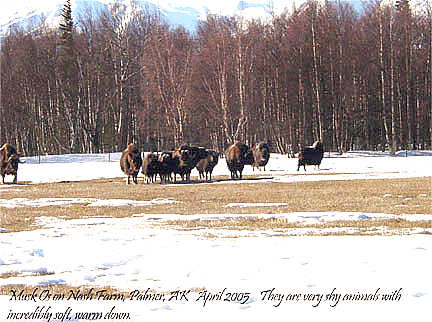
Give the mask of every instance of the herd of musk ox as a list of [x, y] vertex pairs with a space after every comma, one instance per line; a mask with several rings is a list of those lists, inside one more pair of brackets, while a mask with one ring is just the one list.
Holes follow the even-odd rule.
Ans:
[[[192, 169], [197, 168], [199, 175], [199, 180], [212, 181], [212, 171], [217, 164], [220, 156], [220, 152], [199, 147], [187, 145], [183, 145], [179, 148], [173, 151], [164, 151], [160, 153], [147, 153], [143, 159], [141, 153], [135, 144], [131, 143], [122, 153], [120, 160], [120, 164], [121, 170], [127, 175], [127, 184], [130, 184], [132, 178], [133, 183], [138, 184], [137, 178], [140, 172], [145, 176], [147, 183], [154, 183], [158, 175], [161, 183], [176, 182], [177, 175], [180, 175], [182, 181], [189, 182]], [[259, 142], [251, 148], [247, 145], [240, 142], [235, 142], [226, 149], [224, 154], [227, 166], [231, 174], [231, 179], [242, 179], [242, 173], [245, 165], [250, 165], [254, 168], [265, 168], [270, 158], [270, 149], [268, 144], [264, 142]], [[18, 164], [21, 163], [20, 156], [15, 147], [7, 143], [0, 148], [0, 173], [2, 177], [2, 183], [5, 184], [5, 175], [14, 175], [13, 184], [17, 183]], [[306, 165], [311, 165], [320, 166], [324, 153], [321, 142], [317, 141], [312, 146], [304, 147], [298, 154], [298, 163], [297, 172], [302, 165], [306, 172]]]
[[[122, 170], [127, 176], [127, 183], [130, 184], [130, 177], [136, 185], [140, 170], [146, 178], [146, 183], [154, 183], [158, 175], [160, 178], [160, 183], [176, 182], [177, 175], [180, 175], [182, 181], [190, 181], [190, 177], [192, 169], [197, 168], [199, 175], [199, 179], [212, 180], [212, 171], [218, 162], [220, 154], [213, 150], [187, 145], [183, 145], [179, 148], [173, 151], [165, 151], [161, 153], [149, 153], [142, 160], [141, 153], [134, 144], [130, 144], [122, 153], [120, 164]], [[270, 157], [270, 149], [268, 144], [264, 142], [260, 142], [251, 148], [245, 144], [239, 142], [235, 142], [226, 149], [224, 153], [226, 163], [231, 175], [231, 179], [242, 179], [242, 173], [245, 165], [251, 165], [254, 169], [263, 167], [265, 169]], [[306, 172], [306, 165], [311, 165], [320, 166], [324, 153], [321, 142], [317, 141], [312, 146], [304, 147], [298, 154], [298, 163], [297, 172], [302, 165]]]

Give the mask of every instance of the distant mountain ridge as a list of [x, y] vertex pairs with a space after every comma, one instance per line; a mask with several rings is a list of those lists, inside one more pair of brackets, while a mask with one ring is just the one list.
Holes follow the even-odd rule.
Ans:
[[[285, 10], [292, 10], [294, 6], [298, 7], [308, 0], [234, 0], [230, 1], [198, 0], [71, 0], [74, 17], [85, 8], [91, 7], [96, 8], [109, 8], [116, 4], [124, 5], [129, 10], [135, 3], [140, 7], [147, 7], [151, 9], [157, 9], [171, 26], [183, 25], [189, 31], [195, 31], [199, 20], [204, 19], [208, 13], [212, 13], [226, 15], [240, 15], [245, 17], [260, 18], [270, 17], [272, 9], [277, 14]], [[60, 12], [66, 0], [17, 0], [10, 2], [7, 0], [2, 2], [2, 9], [0, 12], [0, 37], [5, 35], [10, 27], [14, 25], [20, 25], [24, 27], [31, 25], [37, 26], [43, 21], [50, 25], [54, 26], [58, 25]], [[347, 2], [352, 3], [357, 10], [361, 10], [364, 0], [340, 0], [342, 2]], [[416, 6], [417, 3], [425, 0], [411, 0], [411, 7]], [[397, 0], [385, 0], [394, 2]]]
[[[75, 16], [84, 9], [89, 7], [102, 8], [109, 8], [117, 3], [129, 8], [135, 3], [139, 6], [158, 10], [171, 26], [176, 26], [181, 25], [191, 31], [195, 30], [199, 20], [204, 18], [207, 13], [236, 14], [245, 15], [264, 16], [269, 15], [268, 4], [268, 0], [248, 2], [243, 0], [237, 1], [233, 1], [229, 7], [221, 8], [219, 12], [213, 8], [208, 7], [204, 1], [170, 1], [146, 0], [72, 0], [72, 7]], [[64, 4], [65, 0], [46, 0], [45, 2], [16, 0], [17, 2], [9, 7], [2, 8], [2, 12], [0, 12], [0, 35], [3, 37], [11, 26], [18, 25], [25, 27], [29, 25], [39, 25], [43, 20], [49, 25], [58, 25], [60, 12]]]

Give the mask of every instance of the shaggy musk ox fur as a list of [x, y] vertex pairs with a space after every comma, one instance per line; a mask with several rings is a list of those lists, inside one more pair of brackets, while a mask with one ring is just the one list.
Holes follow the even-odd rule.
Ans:
[[321, 163], [324, 153], [322, 145], [320, 141], [315, 141], [313, 145], [309, 147], [305, 147], [299, 152], [298, 157], [298, 167], [297, 171], [299, 171], [300, 166], [303, 166], [305, 171], [306, 171], [306, 165], [314, 165], [319, 167]]
[[250, 165], [254, 164], [254, 159], [252, 150], [246, 145], [240, 142], [236, 142], [228, 147], [225, 152], [225, 157], [227, 166], [231, 173], [231, 179], [242, 179], [242, 172], [244, 168], [244, 165]]
[[198, 170], [199, 174], [199, 179], [203, 178], [204, 180], [204, 175], [206, 181], [210, 180], [211, 182], [212, 178], [212, 172], [215, 166], [217, 165], [219, 157], [219, 153], [213, 150], [206, 150], [207, 152], [207, 157], [206, 157], [202, 159], [197, 163], [196, 168]]
[[144, 158], [142, 164], [142, 172], [146, 178], [146, 182], [149, 183], [153, 183], [155, 180], [158, 173], [159, 175], [160, 169], [160, 163], [158, 159], [158, 155], [153, 153], [148, 153]]
[[180, 161], [178, 157], [175, 155], [175, 151], [163, 151], [159, 157], [159, 174], [161, 179], [161, 183], [173, 180], [171, 178], [171, 177], [174, 172], [174, 180], [176, 179], [175, 174], [179, 165]]
[[264, 167], [265, 171], [265, 167], [269, 160], [270, 156], [270, 150], [268, 144], [264, 142], [260, 142], [253, 146], [252, 150], [254, 159], [254, 162], [252, 166], [254, 171], [255, 167], [261, 170], [260, 167]]
[[174, 172], [174, 175], [178, 174], [182, 177], [182, 181], [187, 180], [185, 181], [190, 181], [190, 175], [192, 170], [197, 164], [200, 160], [206, 158], [208, 154], [204, 148], [191, 146], [187, 145], [183, 145], [175, 151], [173, 156], [179, 160], [178, 166]]
[[16, 184], [17, 182], [17, 177], [18, 165], [20, 162], [19, 158], [21, 154], [17, 152], [16, 148], [6, 142], [0, 149], [0, 173], [2, 177], [2, 183], [5, 183], [4, 179], [6, 175], [14, 175], [13, 183]]
[[137, 184], [137, 177], [140, 169], [142, 165], [142, 161], [141, 154], [135, 144], [131, 143], [122, 153], [120, 160], [120, 165], [121, 169], [127, 176], [127, 184], [130, 184], [130, 177], [132, 177], [134, 183]]

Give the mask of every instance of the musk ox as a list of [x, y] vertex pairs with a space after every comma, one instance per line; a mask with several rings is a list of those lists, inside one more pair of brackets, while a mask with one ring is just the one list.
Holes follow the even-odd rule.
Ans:
[[121, 169], [127, 176], [127, 184], [130, 184], [130, 177], [132, 177], [134, 183], [137, 184], [137, 177], [140, 169], [142, 165], [142, 161], [141, 154], [135, 144], [131, 143], [122, 153], [120, 160], [120, 165]]
[[160, 169], [160, 164], [158, 155], [153, 153], [148, 153], [144, 158], [142, 164], [142, 172], [146, 178], [146, 182], [149, 183], [153, 183], [155, 180], [158, 173], [159, 175]]
[[179, 157], [175, 155], [175, 151], [165, 151], [160, 154], [159, 159], [159, 174], [161, 179], [161, 183], [166, 182], [168, 182], [172, 180], [171, 176], [174, 172], [174, 180], [176, 179], [175, 177], [175, 173], [176, 173], [180, 162]]
[[204, 179], [204, 175], [206, 181], [210, 180], [211, 182], [212, 178], [212, 172], [215, 166], [217, 165], [219, 157], [219, 153], [213, 150], [206, 150], [207, 152], [207, 157], [206, 157], [202, 159], [197, 163], [196, 168], [198, 170], [199, 174], [199, 179]]
[[20, 162], [19, 157], [20, 159], [20, 153], [17, 152], [16, 148], [6, 142], [0, 149], [0, 173], [2, 177], [2, 183], [5, 184], [5, 175], [14, 175], [13, 183], [16, 184], [17, 182], [17, 177], [18, 165]]
[[264, 142], [260, 142], [253, 146], [252, 151], [253, 152], [254, 162], [252, 166], [253, 171], [255, 167], [261, 170], [260, 167], [264, 167], [265, 171], [265, 167], [269, 160], [270, 156], [270, 150], [268, 144]]
[[254, 163], [254, 159], [252, 150], [246, 145], [240, 142], [236, 142], [228, 147], [225, 151], [225, 157], [228, 168], [231, 173], [231, 179], [242, 179], [242, 172], [244, 168], [244, 165], [251, 165]]
[[191, 146], [187, 145], [183, 145], [175, 151], [173, 156], [179, 159], [179, 163], [174, 173], [174, 175], [178, 174], [182, 177], [182, 181], [187, 180], [185, 181], [190, 181], [190, 175], [192, 170], [197, 164], [200, 160], [207, 157], [208, 153], [204, 148]]
[[313, 165], [318, 166], [318, 170], [321, 163], [324, 153], [324, 151], [322, 145], [320, 141], [315, 141], [313, 145], [312, 146], [304, 147], [298, 154], [298, 167], [297, 171], [299, 171], [300, 166], [303, 166], [305, 171], [306, 171], [306, 165]]

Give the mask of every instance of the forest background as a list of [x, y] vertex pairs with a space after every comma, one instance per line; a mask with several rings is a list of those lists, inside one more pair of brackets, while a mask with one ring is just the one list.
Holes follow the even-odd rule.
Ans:
[[62, 12], [62, 21], [58, 29], [36, 23], [26, 28], [14, 27], [1, 41], [0, 143], [10, 142], [26, 155], [112, 152], [123, 150], [129, 142], [134, 142], [144, 151], [160, 151], [188, 143], [222, 151], [236, 139], [251, 145], [262, 140], [270, 142], [274, 153], [294, 152], [318, 139], [322, 140], [325, 151], [371, 150], [432, 149], [432, 1], [426, 0], [422, 8], [412, 8], [409, 0], [400, 0], [395, 3], [377, 0], [365, 2], [361, 10], [357, 10], [349, 3], [338, 1], [308, 1], [299, 8], [272, 17], [271, 21], [254, 20], [216, 15], [210, 15], [199, 23], [195, 32], [190, 32], [181, 27], [171, 28], [157, 11], [143, 8], [128, 15], [120, 5], [110, 10], [96, 10], [90, 6], [73, 20], [70, 1], [66, 0]]

